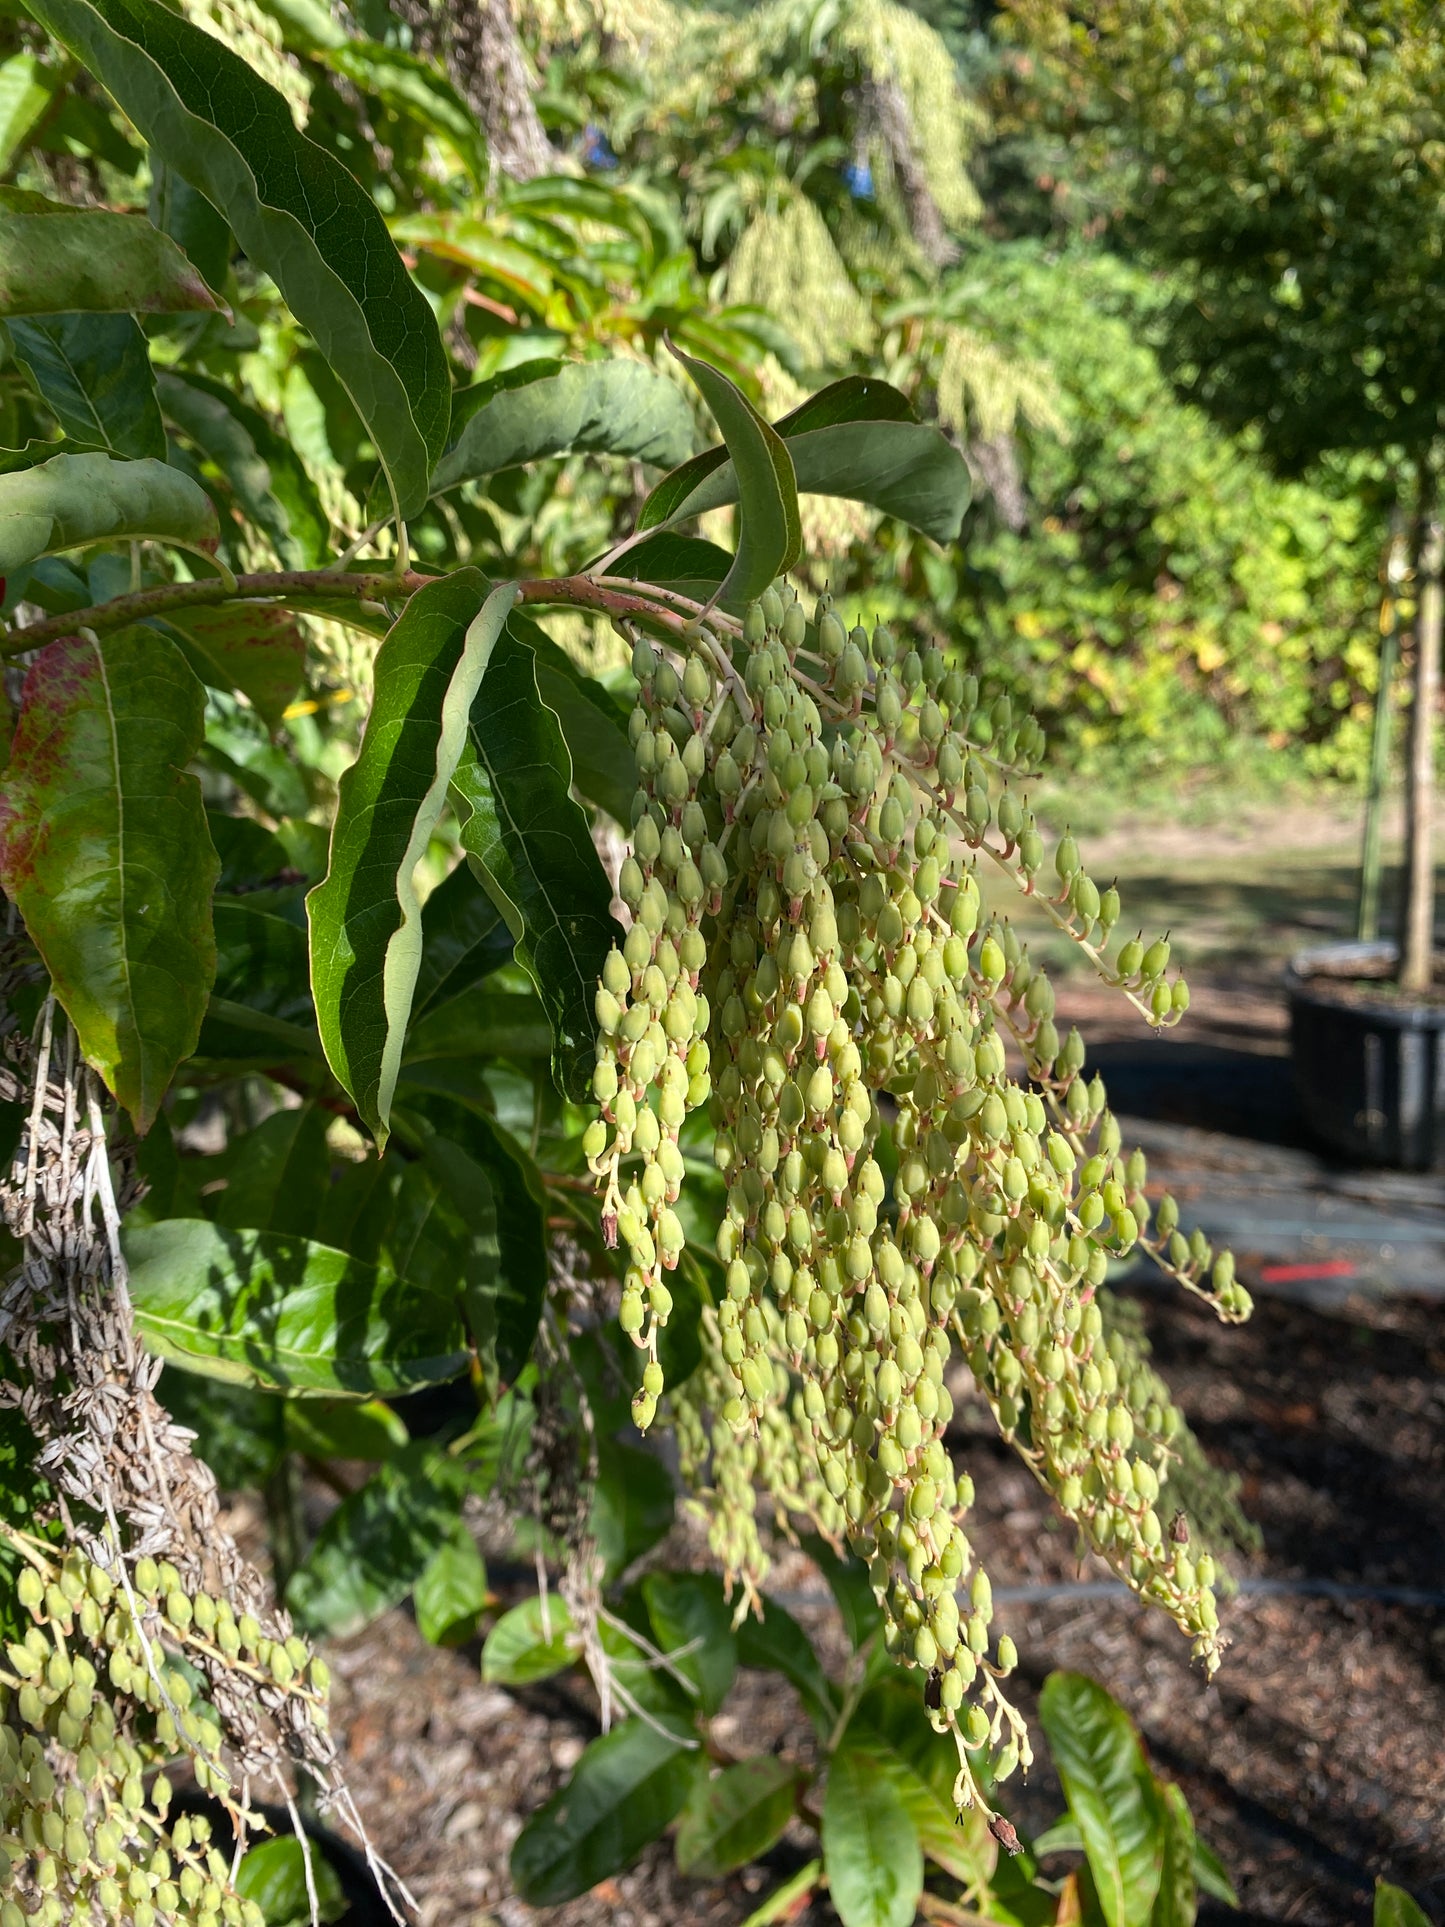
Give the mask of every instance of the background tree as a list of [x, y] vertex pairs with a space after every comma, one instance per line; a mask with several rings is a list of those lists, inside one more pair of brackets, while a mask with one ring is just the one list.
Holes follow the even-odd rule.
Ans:
[[1401, 917], [1401, 988], [1426, 991], [1432, 976], [1433, 729], [1439, 682], [1440, 430], [1445, 358], [1445, 320], [1434, 294], [1445, 237], [1445, 27], [1436, 8], [1410, 0], [1278, 0], [1247, 10], [1203, 0], [1140, 8], [1107, 0], [1066, 11], [1045, 0], [1018, 0], [1013, 9], [1034, 50], [1053, 63], [1059, 96], [1112, 192], [1120, 237], [1181, 276], [1167, 335], [1173, 372], [1185, 392], [1226, 423], [1257, 426], [1274, 462], [1294, 472], [1332, 450], [1363, 450], [1389, 459], [1412, 506], [1418, 592], [1405, 895]]

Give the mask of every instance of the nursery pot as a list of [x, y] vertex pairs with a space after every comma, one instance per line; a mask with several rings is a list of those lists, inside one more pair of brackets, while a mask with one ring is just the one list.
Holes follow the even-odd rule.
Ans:
[[1354, 1159], [1425, 1171], [1445, 1160], [1445, 1002], [1410, 1002], [1386, 988], [1397, 969], [1398, 948], [1390, 943], [1342, 942], [1303, 950], [1293, 958], [1285, 976], [1290, 1012], [1293, 1080], [1305, 1125], [1328, 1146]]

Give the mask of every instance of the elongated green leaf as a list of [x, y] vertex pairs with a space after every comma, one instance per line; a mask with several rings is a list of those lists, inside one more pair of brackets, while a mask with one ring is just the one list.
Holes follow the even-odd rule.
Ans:
[[599, 1881], [621, 1870], [671, 1822], [687, 1796], [695, 1766], [678, 1739], [639, 1719], [630, 1719], [587, 1747], [569, 1781], [526, 1823], [511, 1852], [511, 1875], [519, 1896], [534, 1906], [555, 1905], [588, 1891]]
[[219, 291], [224, 287], [235, 241], [226, 222], [213, 206], [173, 169], [152, 155], [153, 172], [148, 209], [149, 217], [154, 226], [179, 247], [210, 288]]
[[0, 476], [0, 575], [7, 575], [39, 557], [100, 542], [152, 538], [182, 548], [209, 551], [218, 537], [215, 510], [202, 490], [178, 470], [158, 460], [118, 461], [103, 453], [63, 453], [33, 468]]
[[414, 1584], [414, 1607], [419, 1631], [431, 1645], [454, 1646], [471, 1638], [487, 1601], [487, 1577], [484, 1563], [470, 1528], [458, 1518], [448, 1538], [436, 1548]]
[[119, 457], [163, 459], [167, 447], [145, 338], [133, 317], [121, 314], [56, 314], [13, 319], [7, 326], [17, 359], [26, 367], [40, 395], [55, 416], [71, 447], [98, 449]]
[[439, 1547], [449, 1541], [458, 1522], [466, 1485], [455, 1462], [423, 1440], [405, 1447], [331, 1514], [303, 1562], [290, 1577], [285, 1594], [286, 1605], [305, 1629], [337, 1636], [353, 1633], [405, 1597], [419, 1580]]
[[737, 552], [718, 597], [725, 607], [736, 608], [760, 594], [777, 575], [793, 567], [803, 551], [794, 468], [784, 441], [729, 379], [707, 363], [674, 350], [703, 395], [718, 424], [739, 482], [740, 515]]
[[1195, 1876], [1200, 1893], [1220, 1900], [1230, 1907], [1239, 1908], [1239, 1898], [1219, 1857], [1196, 1831], [1195, 1842]]
[[676, 1492], [668, 1468], [652, 1452], [615, 1439], [598, 1441], [598, 1474], [589, 1526], [610, 1579], [664, 1537], [674, 1521]]
[[276, 730], [302, 682], [306, 643], [293, 613], [281, 607], [239, 602], [174, 611], [166, 623], [199, 678], [213, 688], [238, 691], [245, 695], [269, 729]]
[[472, 479], [527, 462], [574, 451], [616, 455], [666, 467], [686, 458], [695, 440], [692, 411], [677, 384], [643, 362], [617, 359], [570, 364], [526, 363], [495, 382], [486, 400], [472, 405], [453, 445], [438, 465], [432, 480], [433, 493], [441, 493]]
[[[786, 441], [800, 494], [815, 493], [860, 501], [904, 522], [940, 542], [956, 541], [972, 494], [969, 473], [962, 454], [938, 428], [914, 422], [888, 421], [840, 424], [790, 436]], [[683, 514], [691, 517], [739, 500], [737, 473], [728, 461], [699, 482], [689, 494]]]
[[1373, 1915], [1373, 1927], [1431, 1927], [1428, 1918], [1407, 1890], [1378, 1879], [1376, 1888]]
[[218, 898], [213, 906], [218, 956], [214, 998], [228, 1000], [289, 1024], [310, 1026], [312, 1013], [307, 968], [306, 932], [300, 925], [266, 905], [248, 899]]
[[157, 391], [163, 413], [226, 478], [240, 508], [270, 539], [281, 566], [289, 570], [319, 567], [330, 551], [330, 527], [310, 477], [288, 441], [261, 414], [220, 383], [189, 370], [183, 375], [163, 370], [157, 377]]
[[346, 1252], [297, 1238], [179, 1218], [133, 1229], [124, 1239], [138, 1326], [149, 1349], [200, 1374], [292, 1393], [386, 1395], [455, 1377], [467, 1365], [460, 1314], [454, 1295], [444, 1297], [398, 1277], [389, 1264], [367, 1264]]
[[[855, 375], [828, 386], [772, 425], [786, 443], [794, 468], [798, 492], [839, 496], [864, 502], [940, 541], [956, 540], [972, 491], [964, 457], [940, 430], [917, 422], [905, 397], [886, 383]], [[638, 526], [659, 529], [739, 500], [737, 472], [726, 448], [706, 450], [665, 477], [643, 505]]]
[[123, 314], [214, 309], [218, 305], [208, 286], [174, 242], [142, 215], [73, 207], [16, 188], [0, 188], [0, 318], [24, 315], [68, 316], [85, 312]]
[[894, 1676], [884, 1676], [862, 1696], [848, 1729], [848, 1743], [875, 1755], [879, 1771], [890, 1779], [913, 1822], [925, 1857], [967, 1885], [977, 1885], [993, 1874], [999, 1847], [977, 1807], [960, 1816], [951, 1793], [958, 1757], [932, 1728], [917, 1689]]
[[580, 1642], [574, 1635], [570, 1612], [559, 1595], [548, 1596], [544, 1613], [542, 1598], [533, 1596], [502, 1615], [488, 1634], [482, 1653], [482, 1680], [507, 1685], [523, 1685], [552, 1676], [574, 1663], [580, 1654]]
[[321, 1199], [329, 1179], [330, 1156], [326, 1142], [327, 1114], [313, 1103], [278, 1112], [236, 1139], [219, 1158], [205, 1160], [206, 1165], [220, 1167], [211, 1174], [212, 1189], [204, 1202], [216, 1224], [233, 1228], [270, 1231], [303, 1238], [314, 1237]]
[[[476, 1059], [505, 1058], [515, 1062], [551, 1055], [552, 1032], [540, 999], [534, 995], [472, 988], [430, 1009], [414, 1023], [407, 1037], [402, 1076], [407, 1084], [465, 1095], [475, 1089]], [[483, 886], [472, 877], [473, 886], [480, 892]]]
[[422, 949], [421, 907], [414, 885], [416, 867], [428, 846], [465, 744], [468, 715], [516, 589], [508, 585], [490, 592], [479, 573], [468, 568], [429, 585], [413, 597], [376, 657], [374, 701], [358, 758], [341, 780], [327, 877], [308, 896], [314, 995], [321, 1034], [332, 1069], [356, 1102], [361, 1116], [383, 1148]]
[[779, 1672], [795, 1686], [808, 1715], [821, 1735], [830, 1734], [838, 1718], [837, 1696], [805, 1632], [795, 1619], [776, 1601], [765, 1597], [762, 1618], [750, 1613], [739, 1625], [736, 1635], [739, 1664]]
[[486, 1174], [495, 1205], [498, 1252], [495, 1289], [497, 1370], [503, 1384], [512, 1384], [523, 1370], [531, 1350], [546, 1290], [549, 1260], [544, 1187], [533, 1158], [494, 1118], [444, 1097], [427, 1099], [414, 1124], [429, 1146], [438, 1135], [461, 1148]]
[[610, 913], [611, 891], [580, 808], [570, 795], [571, 763], [556, 717], [539, 697], [532, 651], [508, 631], [495, 649], [489, 672], [470, 714], [469, 751], [456, 766], [455, 791], [469, 812], [460, 839], [513, 932], [517, 956], [534, 980], [553, 1027], [555, 1079], [565, 1094], [581, 1100], [589, 1088], [595, 1037], [593, 999], [602, 964], [618, 933]]
[[[21, 51], [0, 64], [0, 170], [8, 170], [17, 151], [22, 147], [41, 118], [47, 111], [64, 75], [60, 69], [43, 65], [35, 54]], [[4, 258], [4, 249], [0, 247], [0, 258]]]
[[[915, 420], [911, 406], [902, 392], [875, 378], [849, 376], [821, 389], [772, 425], [784, 439], [842, 422]], [[672, 471], [660, 481], [644, 503], [637, 522], [640, 528], [661, 528], [696, 512], [688, 504], [703, 480], [729, 465], [728, 448], [724, 445], [706, 449]]]
[[408, 1443], [407, 1428], [398, 1414], [380, 1398], [358, 1402], [351, 1399], [316, 1397], [284, 1400], [282, 1407], [285, 1444], [289, 1450], [320, 1460], [339, 1458], [376, 1463], [386, 1461]]
[[[285, 1835], [266, 1840], [248, 1850], [242, 1859], [235, 1882], [236, 1893], [260, 1907], [268, 1927], [307, 1927], [313, 1919], [303, 1847], [296, 1835]], [[336, 1872], [315, 1843], [311, 1843], [311, 1882], [316, 1894], [318, 1918], [323, 1923], [338, 1921], [346, 1911], [348, 1904]]]
[[1150, 1927], [1194, 1927], [1197, 1911], [1197, 1888], [1195, 1868], [1195, 1830], [1193, 1820], [1183, 1794], [1176, 1785], [1156, 1783], [1156, 1810], [1163, 1837], [1164, 1849], [1159, 1889], [1150, 1918]]
[[923, 1882], [923, 1859], [916, 1829], [899, 1792], [868, 1751], [850, 1746], [846, 1737], [830, 1762], [821, 1833], [830, 1897], [844, 1927], [911, 1927]]
[[676, 1669], [697, 1688], [699, 1705], [707, 1716], [719, 1711], [735, 1676], [739, 1656], [731, 1624], [731, 1610], [724, 1597], [720, 1579], [712, 1573], [657, 1572], [647, 1575], [641, 1588], [658, 1647], [675, 1656]]
[[430, 893], [422, 910], [422, 955], [413, 996], [413, 1023], [432, 1007], [438, 1007], [476, 987], [511, 957], [513, 940], [502, 916], [464, 862]]
[[636, 780], [633, 752], [628, 733], [628, 710], [594, 678], [583, 673], [571, 658], [536, 624], [514, 611], [508, 626], [532, 648], [536, 661], [537, 685], [543, 701], [556, 715], [571, 761], [575, 786], [584, 797], [603, 808], [619, 823], [628, 824]]
[[677, 1832], [676, 1853], [679, 1870], [692, 1877], [718, 1879], [757, 1858], [777, 1842], [794, 1814], [801, 1777], [798, 1767], [765, 1754], [738, 1762], [711, 1778], [697, 1777]]
[[1133, 1927], [1150, 1917], [1162, 1876], [1164, 1845], [1153, 1789], [1134, 1727], [1121, 1707], [1095, 1682], [1079, 1674], [1056, 1672], [1047, 1679], [1040, 1698], [1040, 1714], [1068, 1803], [1078, 1823], [1102, 1911], [1110, 1927]]
[[253, 266], [270, 275], [293, 314], [307, 328], [350, 395], [386, 468], [403, 514], [414, 514], [425, 499], [430, 471], [443, 446], [449, 407], [447, 364], [432, 310], [406, 273], [374, 204], [338, 160], [297, 131], [285, 100], [222, 42], [155, 0], [33, 0], [35, 17], [85, 62], [160, 156], [223, 213]]
[[200, 746], [203, 722], [202, 691], [173, 643], [156, 634], [132, 629], [105, 641], [66, 638], [46, 646], [28, 671], [11, 759], [0, 788], [0, 885], [19, 910], [88, 1057], [142, 1133], [149, 1127], [177, 1065], [195, 1047], [216, 962], [210, 902], [218, 866], [208, 833], [199, 783], [183, 771]]

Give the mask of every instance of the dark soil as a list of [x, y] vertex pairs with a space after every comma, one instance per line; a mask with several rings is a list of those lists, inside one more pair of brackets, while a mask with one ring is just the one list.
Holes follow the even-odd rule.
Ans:
[[[1032, 1589], [1109, 1577], [1097, 1563], [1076, 1568], [1071, 1538], [976, 1402], [960, 1401], [954, 1439], [978, 1492], [971, 1533], [993, 1579], [1001, 1624], [1018, 1641], [1025, 1708], [1053, 1667], [1096, 1675], [1135, 1715], [1157, 1768], [1182, 1784], [1202, 1832], [1232, 1873], [1248, 1921], [1348, 1927], [1369, 1921], [1376, 1875], [1408, 1886], [1434, 1921], [1445, 1922], [1445, 1297], [1356, 1295], [1305, 1304], [1263, 1294], [1249, 1326], [1226, 1329], [1185, 1295], [1141, 1286], [1137, 1293], [1156, 1360], [1213, 1459], [1243, 1477], [1245, 1506], [1263, 1531], [1263, 1552], [1237, 1565], [1245, 1578], [1410, 1591], [1412, 1599], [1241, 1593], [1223, 1609], [1234, 1643], [1214, 1684], [1207, 1688], [1172, 1625], [1128, 1599], [1089, 1593], [1039, 1599]], [[352, 1784], [381, 1850], [413, 1888], [425, 1927], [515, 1927], [536, 1919], [579, 1927], [736, 1927], [810, 1850], [802, 1833], [748, 1873], [710, 1886], [681, 1879], [663, 1842], [633, 1869], [547, 1917], [509, 1895], [506, 1855], [525, 1817], [558, 1786], [597, 1725], [587, 1690], [564, 1680], [513, 1693], [481, 1685], [476, 1652], [428, 1649], [405, 1614], [394, 1613], [336, 1651], [337, 1713]], [[1226, 1113], [1205, 1120], [1248, 1141], [1301, 1135], [1288, 1107], [1281, 1006], [1269, 986], [1217, 984], [1196, 998], [1191, 1047], [1158, 1044], [1155, 1065], [1176, 1065], [1185, 1095], [1167, 1077], [1135, 1080], [1130, 1108], [1193, 1115], [1212, 1089]], [[743, 1676], [719, 1726], [729, 1748], [806, 1747], [805, 1724], [773, 1678]], [[774, 1585], [841, 1657], [842, 1639], [816, 1572], [798, 1555], [780, 1561]], [[1046, 1763], [1010, 1795], [1020, 1830], [1036, 1832], [1059, 1814], [1058, 1788]], [[821, 1904], [806, 1917], [812, 1927], [833, 1919]], [[1231, 1918], [1208, 1903], [1202, 1921]]]

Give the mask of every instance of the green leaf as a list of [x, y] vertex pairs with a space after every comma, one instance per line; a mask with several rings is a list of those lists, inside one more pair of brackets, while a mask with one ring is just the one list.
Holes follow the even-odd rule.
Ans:
[[[971, 494], [969, 471], [961, 454], [938, 428], [917, 423], [905, 397], [886, 383], [854, 375], [829, 386], [772, 425], [787, 446], [799, 494], [814, 493], [860, 500], [942, 542], [956, 540]], [[638, 527], [660, 529], [739, 500], [737, 472], [727, 449], [711, 449], [666, 476], [643, 505]]]
[[288, 1024], [310, 1026], [312, 1014], [307, 968], [306, 932], [297, 922], [249, 899], [218, 898], [213, 906], [218, 957], [213, 1002], [226, 999]]
[[130, 1230], [124, 1240], [138, 1327], [149, 1349], [203, 1375], [299, 1394], [344, 1392], [387, 1395], [456, 1377], [467, 1364], [456, 1298], [439, 1296], [397, 1276], [390, 1263], [371, 1264], [326, 1245], [278, 1234], [177, 1218]]
[[213, 206], [172, 168], [151, 155], [153, 172], [148, 207], [150, 221], [182, 250], [210, 288], [219, 292], [224, 289], [235, 241], [226, 222]]
[[103, 453], [62, 453], [32, 468], [0, 476], [0, 575], [9, 575], [38, 557], [99, 542], [149, 538], [185, 549], [211, 551], [218, 537], [215, 510], [202, 489], [177, 469], [157, 460], [119, 461]]
[[710, 1716], [719, 1710], [735, 1677], [739, 1654], [731, 1625], [732, 1613], [724, 1597], [721, 1580], [714, 1574], [682, 1572], [653, 1572], [642, 1581], [642, 1593], [658, 1648], [672, 1655], [677, 1670], [696, 1687], [703, 1714]]
[[[310, 1927], [312, 1914], [306, 1879], [305, 1852], [294, 1834], [264, 1840], [244, 1853], [234, 1887], [240, 1898], [251, 1900], [261, 1908], [267, 1927]], [[309, 1841], [312, 1879], [321, 1923], [338, 1922], [349, 1906], [334, 1868], [314, 1841]]]
[[405, 515], [416, 514], [426, 497], [428, 477], [443, 445], [450, 407], [447, 362], [431, 307], [404, 269], [374, 203], [336, 158], [297, 131], [286, 101], [229, 47], [156, 0], [33, 0], [34, 16], [88, 66], [159, 155], [224, 215], [253, 267], [272, 278], [290, 310], [311, 335], [357, 407]]
[[222, 1156], [205, 1162], [217, 1168], [210, 1182], [218, 1186], [205, 1201], [215, 1222], [232, 1228], [266, 1230], [303, 1238], [314, 1236], [320, 1202], [329, 1181], [330, 1155], [326, 1142], [328, 1115], [313, 1103], [277, 1112], [231, 1142]]
[[411, 1591], [439, 1547], [449, 1541], [459, 1519], [465, 1484], [456, 1463], [424, 1441], [417, 1441], [389, 1461], [330, 1515], [307, 1555], [286, 1584], [285, 1604], [305, 1629], [338, 1637], [353, 1633], [402, 1600]]
[[[458, 1089], [454, 1076], [463, 1077], [462, 1093], [468, 1095], [475, 1086], [475, 1059], [507, 1058], [515, 1062], [551, 1056], [552, 1032], [540, 999], [528, 988], [526, 992], [472, 988], [428, 1010], [408, 1031], [402, 1076], [404, 1083], [447, 1091]], [[483, 895], [480, 883], [471, 876], [472, 886]]]
[[764, 1755], [739, 1761], [712, 1778], [696, 1778], [675, 1839], [678, 1869], [691, 1878], [718, 1879], [759, 1857], [778, 1841], [793, 1816], [802, 1775], [797, 1767], [775, 1757]]
[[891, 1780], [912, 1820], [925, 1856], [966, 1885], [978, 1885], [993, 1873], [998, 1848], [978, 1808], [960, 1816], [951, 1794], [958, 1756], [946, 1737], [934, 1732], [916, 1686], [889, 1673], [863, 1694], [847, 1730], [849, 1743], [876, 1755], [879, 1771]]
[[472, 990], [512, 957], [512, 937], [500, 913], [464, 862], [428, 895], [422, 911], [422, 953], [413, 996], [413, 1024], [427, 1012]]
[[1150, 1777], [1135, 1730], [1126, 1713], [1097, 1683], [1079, 1674], [1056, 1672], [1047, 1679], [1040, 1698], [1040, 1715], [1067, 1800], [1082, 1835], [1089, 1865], [1108, 1927], [1136, 1927], [1148, 1921], [1161, 1881], [1164, 1845]]
[[1428, 1918], [1407, 1890], [1377, 1879], [1373, 1915], [1373, 1927], [1431, 1927]]
[[155, 379], [162, 412], [224, 476], [244, 514], [269, 537], [282, 569], [298, 570], [319, 567], [330, 554], [330, 526], [311, 478], [290, 444], [257, 409], [252, 408], [221, 383], [187, 369], [184, 374], [161, 370]]
[[582, 1101], [590, 1090], [595, 1035], [594, 996], [603, 961], [619, 933], [610, 913], [612, 892], [581, 810], [570, 794], [572, 765], [555, 715], [540, 699], [532, 650], [508, 630], [495, 648], [489, 671], [470, 713], [469, 750], [456, 767], [455, 792], [467, 811], [460, 840], [513, 932], [517, 958], [532, 976], [553, 1028], [555, 1081], [565, 1094]]
[[630, 1719], [587, 1747], [568, 1782], [525, 1824], [513, 1847], [510, 1864], [513, 1883], [520, 1897], [534, 1906], [553, 1906], [589, 1891], [601, 1880], [623, 1869], [670, 1824], [687, 1796], [696, 1766], [678, 1739], [639, 1719]]
[[881, 1627], [880, 1610], [872, 1591], [867, 1569], [863, 1562], [850, 1552], [840, 1556], [819, 1535], [806, 1535], [802, 1541], [804, 1548], [820, 1569], [838, 1605], [848, 1637], [855, 1650], [861, 1648]]
[[210, 900], [218, 866], [210, 841], [199, 783], [184, 771], [202, 741], [202, 691], [173, 643], [145, 630], [130, 630], [98, 642], [69, 637], [45, 646], [27, 673], [11, 758], [0, 787], [0, 886], [18, 907], [86, 1055], [142, 1133], [149, 1128], [176, 1068], [195, 1047], [216, 962]]
[[573, 1664], [579, 1656], [579, 1642], [574, 1638], [570, 1613], [560, 1595], [550, 1594], [544, 1615], [542, 1598], [534, 1595], [502, 1615], [488, 1634], [482, 1652], [482, 1679], [487, 1682], [508, 1685], [526, 1685], [552, 1676]]
[[0, 188], [0, 316], [41, 315], [55, 318], [83, 313], [125, 314], [215, 309], [219, 304], [179, 247], [142, 215], [75, 207], [15, 188]]
[[327, 877], [308, 895], [313, 987], [321, 1035], [331, 1067], [383, 1149], [422, 950], [421, 910], [414, 875], [440, 817], [450, 781], [465, 747], [468, 715], [516, 589], [509, 584], [488, 593], [479, 572], [467, 568], [430, 584], [413, 596], [376, 656], [373, 704], [358, 758], [341, 779]]
[[624, 552], [611, 567], [614, 573], [639, 581], [669, 587], [699, 603], [711, 600], [732, 564], [733, 556], [715, 543], [662, 530]]
[[1159, 1889], [1150, 1919], [1150, 1927], [1194, 1927], [1197, 1911], [1197, 1887], [1195, 1869], [1195, 1826], [1184, 1795], [1177, 1785], [1155, 1782], [1156, 1812], [1163, 1839], [1163, 1859]]
[[613, 1577], [663, 1537], [673, 1522], [676, 1494], [668, 1468], [648, 1450], [616, 1440], [598, 1440], [598, 1474], [589, 1526], [609, 1577]]
[[547, 1286], [549, 1264], [544, 1181], [532, 1157], [496, 1120], [447, 1098], [429, 1098], [414, 1121], [418, 1134], [431, 1143], [437, 1134], [462, 1148], [486, 1173], [497, 1209], [498, 1267], [495, 1289], [497, 1370], [503, 1384], [513, 1384], [523, 1370], [531, 1350]]
[[[62, 69], [43, 65], [35, 54], [21, 51], [0, 63], [0, 171], [8, 171], [15, 156], [49, 108], [57, 88], [67, 77]], [[4, 258], [6, 250], [0, 247], [0, 258]]]
[[1233, 1908], [1239, 1908], [1238, 1896], [1219, 1857], [1196, 1831], [1195, 1842], [1195, 1876], [1200, 1892], [1219, 1900]]
[[418, 1628], [430, 1645], [456, 1646], [472, 1638], [487, 1600], [487, 1577], [483, 1560], [471, 1531], [463, 1519], [457, 1519], [449, 1538], [436, 1548], [414, 1584], [414, 1605]]
[[540, 627], [514, 610], [508, 624], [512, 631], [534, 651], [538, 689], [543, 702], [556, 714], [572, 765], [574, 784], [581, 794], [624, 825], [628, 824], [636, 783], [634, 756], [628, 733], [628, 710], [598, 680], [583, 673], [567, 654]]
[[[942, 431], [934, 426], [910, 422], [887, 421], [841, 424], [787, 437], [786, 446], [794, 467], [798, 492], [846, 498], [862, 502], [943, 543], [957, 541], [971, 496], [971, 482], [965, 458]], [[737, 473], [729, 461], [701, 481], [691, 492], [682, 513], [691, 517], [739, 500]]]
[[212, 606], [202, 605], [170, 612], [165, 622], [197, 675], [210, 687], [238, 691], [245, 695], [269, 729], [276, 730], [303, 680], [306, 642], [294, 615], [283, 607], [239, 602]]
[[339, 1458], [376, 1463], [385, 1461], [408, 1443], [407, 1427], [398, 1414], [382, 1400], [327, 1399], [315, 1398], [285, 1400], [282, 1404], [287, 1449], [320, 1460]]
[[764, 1597], [764, 1616], [760, 1619], [751, 1613], [739, 1624], [736, 1633], [738, 1660], [742, 1666], [779, 1672], [796, 1687], [806, 1712], [820, 1734], [827, 1737], [836, 1725], [838, 1710], [836, 1694], [803, 1628], [777, 1601]]
[[846, 1737], [830, 1762], [821, 1831], [823, 1858], [832, 1902], [844, 1927], [911, 1927], [923, 1882], [923, 1855], [914, 1823], [898, 1790], [870, 1753], [850, 1745]]
[[672, 349], [689, 372], [717, 421], [739, 482], [740, 515], [737, 552], [718, 596], [725, 607], [736, 608], [758, 596], [778, 575], [793, 567], [803, 552], [794, 467], [784, 441], [726, 376], [702, 361]]
[[165, 436], [145, 336], [132, 316], [120, 314], [54, 314], [12, 320], [7, 327], [16, 358], [26, 367], [43, 401], [55, 416], [71, 447], [97, 449], [118, 457], [161, 460], [166, 454]]
[[463, 391], [464, 420], [452, 446], [439, 463], [431, 482], [434, 495], [505, 468], [571, 452], [615, 455], [665, 467], [685, 459], [695, 440], [692, 411], [677, 384], [643, 362], [620, 359], [576, 363], [529, 362], [488, 383], [488, 397], [471, 403]]
[[774, 1927], [774, 1923], [792, 1921], [799, 1917], [803, 1905], [817, 1886], [822, 1875], [822, 1861], [816, 1858], [807, 1862], [792, 1876], [772, 1892], [742, 1923], [742, 1927]]

